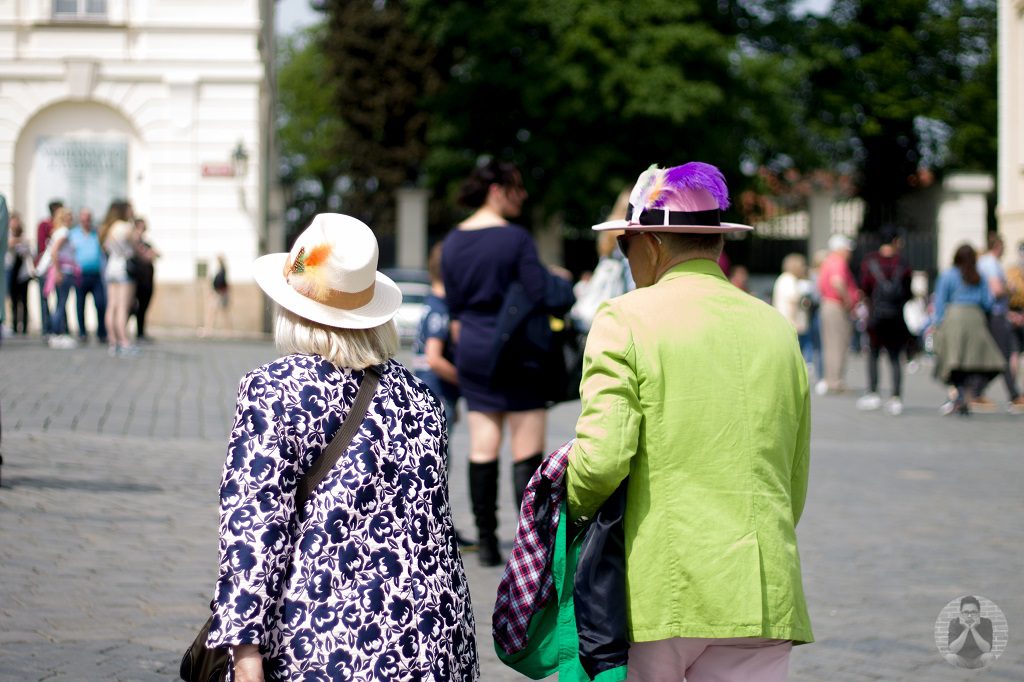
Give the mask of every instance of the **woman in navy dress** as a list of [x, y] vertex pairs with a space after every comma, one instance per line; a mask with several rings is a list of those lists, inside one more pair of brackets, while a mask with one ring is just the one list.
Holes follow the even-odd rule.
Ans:
[[[377, 243], [369, 227], [352, 217], [328, 214], [317, 216], [289, 253], [265, 255], [255, 262], [256, 281], [279, 306], [275, 341], [288, 355], [248, 372], [241, 382], [220, 492], [220, 567], [207, 646], [231, 648], [228, 681], [350, 682], [473, 682], [479, 679], [474, 620], [465, 572], [457, 547], [449, 504], [445, 457], [447, 435], [442, 407], [427, 387], [393, 358], [399, 345], [393, 318], [403, 298], [395, 283], [376, 271]], [[306, 501], [302, 520], [296, 513], [296, 487], [342, 426], [370, 366], [377, 366], [380, 379], [365, 418], [348, 448]]]
[[536, 376], [510, 368], [497, 380], [494, 374], [500, 317], [507, 292], [513, 283], [520, 282], [526, 301], [536, 304], [542, 301], [552, 275], [540, 261], [534, 241], [525, 229], [509, 221], [519, 215], [527, 195], [519, 172], [513, 164], [494, 161], [476, 168], [461, 189], [459, 203], [475, 211], [444, 239], [442, 272], [457, 347], [455, 362], [459, 377], [460, 389], [467, 402], [467, 420], [470, 438], [469, 475], [471, 502], [479, 536], [479, 562], [485, 566], [503, 565], [497, 538], [498, 457], [505, 423], [509, 425], [516, 499], [520, 500], [530, 477], [542, 460], [546, 422], [546, 401]]

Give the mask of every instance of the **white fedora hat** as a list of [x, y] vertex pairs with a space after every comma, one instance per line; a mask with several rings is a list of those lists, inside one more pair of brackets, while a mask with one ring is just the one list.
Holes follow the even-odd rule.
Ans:
[[706, 163], [693, 162], [663, 170], [653, 166], [640, 175], [630, 195], [626, 219], [605, 222], [592, 226], [595, 231], [616, 230], [670, 232], [704, 234], [751, 231], [751, 226], [720, 221], [720, 212], [729, 206], [728, 192], [723, 175], [718, 168]]
[[402, 302], [402, 292], [391, 279], [377, 271], [378, 253], [377, 241], [370, 228], [358, 219], [343, 214], [318, 214], [309, 227], [299, 235], [290, 253], [273, 253], [258, 258], [254, 264], [256, 282], [270, 298], [282, 307], [308, 320], [332, 327], [359, 329], [371, 328], [385, 323], [393, 318]]

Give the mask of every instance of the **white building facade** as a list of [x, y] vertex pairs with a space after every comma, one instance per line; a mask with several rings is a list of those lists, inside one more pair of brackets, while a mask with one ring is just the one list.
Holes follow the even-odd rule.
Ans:
[[231, 323], [235, 330], [261, 331], [266, 323], [264, 298], [252, 282], [250, 264], [262, 252], [284, 250], [273, 140], [273, 0], [0, 0], [0, 189], [12, 210], [20, 211], [32, 237], [51, 200], [60, 199], [75, 212], [88, 206], [99, 225], [111, 199], [126, 198], [149, 224], [149, 240], [162, 255], [156, 264], [156, 287], [150, 315], [153, 327], [193, 327], [201, 325], [218, 253], [225, 255], [231, 291]]
[[997, 214], [999, 230], [1005, 240], [1008, 257], [1013, 258], [1016, 245], [1024, 239], [1024, 0], [999, 0], [999, 51], [999, 116], [998, 203]]

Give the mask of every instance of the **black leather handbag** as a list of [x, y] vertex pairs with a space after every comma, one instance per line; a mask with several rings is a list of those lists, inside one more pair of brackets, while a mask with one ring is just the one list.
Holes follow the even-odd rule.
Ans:
[[[379, 381], [380, 367], [367, 367], [352, 408], [335, 436], [324, 451], [314, 462], [309, 471], [297, 482], [295, 508], [300, 521], [304, 520], [304, 504], [311, 493], [332, 469], [362, 425]], [[229, 662], [228, 647], [208, 648], [206, 642], [213, 620], [212, 614], [204, 624], [193, 642], [182, 658], [179, 670], [179, 677], [186, 682], [220, 682], [225, 679]], [[214, 605], [211, 601], [211, 612]]]

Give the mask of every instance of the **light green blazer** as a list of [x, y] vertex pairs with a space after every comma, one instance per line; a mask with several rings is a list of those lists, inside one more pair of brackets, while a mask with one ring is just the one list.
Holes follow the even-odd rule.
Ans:
[[794, 329], [774, 308], [730, 285], [714, 261], [699, 259], [675, 266], [654, 285], [610, 300], [599, 308], [587, 341], [581, 389], [582, 411], [567, 473], [568, 502], [572, 516], [590, 516], [628, 474], [629, 478], [625, 519], [628, 615], [631, 641], [651, 641], [676, 637], [722, 638], [757, 637], [813, 642], [803, 591], [795, 529], [804, 505], [808, 473], [810, 424], [808, 379]]

